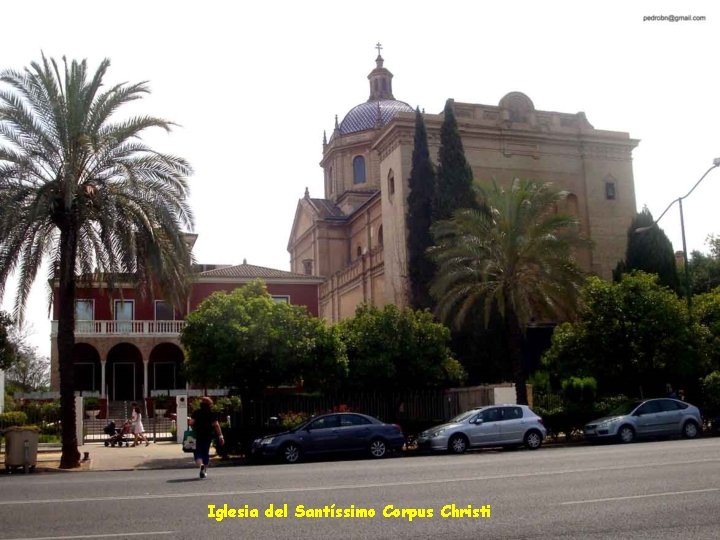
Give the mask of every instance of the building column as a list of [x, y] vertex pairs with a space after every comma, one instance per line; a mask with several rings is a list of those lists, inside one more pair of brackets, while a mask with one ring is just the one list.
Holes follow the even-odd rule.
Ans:
[[143, 398], [148, 397], [149, 397], [150, 393], [148, 386], [148, 382], [149, 378], [148, 375], [148, 371], [149, 361], [147, 361], [143, 360], [144, 381], [143, 390], [144, 388], [144, 393]]
[[101, 360], [101, 379], [100, 398], [106, 398], [106, 366], [107, 360]]

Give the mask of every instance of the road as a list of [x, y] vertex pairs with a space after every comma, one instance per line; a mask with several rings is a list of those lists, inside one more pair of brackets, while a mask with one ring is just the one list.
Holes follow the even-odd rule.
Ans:
[[[293, 539], [472, 538], [717, 538], [720, 527], [720, 438], [647, 442], [634, 444], [543, 448], [537, 451], [478, 451], [459, 456], [398, 457], [376, 461], [359, 459], [280, 465], [254, 465], [212, 468], [207, 480], [199, 480], [192, 469], [121, 472], [52, 473], [33, 475], [13, 475], [0, 479], [0, 539], [121, 538], [289, 538]], [[325, 506], [351, 514], [367, 513], [368, 517], [296, 517], [300, 507], [326, 513]], [[259, 517], [225, 517], [221, 509], [227, 506]], [[287, 508], [287, 517], [265, 517], [270, 504], [276, 510]], [[451, 517], [454, 504], [457, 516]]]

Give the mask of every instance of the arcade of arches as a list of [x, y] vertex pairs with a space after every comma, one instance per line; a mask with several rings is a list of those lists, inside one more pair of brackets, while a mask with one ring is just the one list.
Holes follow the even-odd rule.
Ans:
[[168, 342], [161, 342], [152, 347], [140, 346], [130, 342], [116, 343], [103, 354], [93, 344], [81, 342], [76, 344], [73, 351], [75, 388], [80, 391], [95, 391], [112, 401], [131, 401], [150, 396], [151, 390], [172, 390], [186, 387], [186, 382], [182, 374], [183, 352], [177, 344]]

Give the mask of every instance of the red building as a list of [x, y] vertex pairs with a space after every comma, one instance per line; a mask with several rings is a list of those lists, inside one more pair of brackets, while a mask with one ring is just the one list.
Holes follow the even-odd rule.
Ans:
[[[150, 396], [153, 390], [178, 390], [187, 388], [180, 369], [185, 356], [179, 338], [186, 314], [192, 311], [208, 296], [216, 291], [231, 291], [259, 277], [266, 283], [268, 291], [277, 301], [306, 306], [310, 314], [318, 316], [318, 288], [322, 278], [251, 265], [244, 263], [236, 266], [201, 265], [193, 283], [190, 296], [182, 313], [176, 311], [162, 298], [141, 297], [131, 285], [117, 285], [111, 293], [100, 280], [87, 285], [78, 285], [76, 297], [76, 320], [74, 357], [76, 390], [96, 392], [110, 401], [131, 401]], [[59, 376], [57, 342], [57, 321], [60, 306], [54, 304], [51, 337], [51, 388], [59, 391]]]

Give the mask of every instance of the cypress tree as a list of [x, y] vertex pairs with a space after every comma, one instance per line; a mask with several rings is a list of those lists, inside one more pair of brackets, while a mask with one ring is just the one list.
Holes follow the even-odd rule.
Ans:
[[449, 219], [455, 210], [462, 208], [478, 208], [475, 194], [472, 187], [473, 179], [472, 171], [465, 157], [463, 146], [453, 109], [453, 99], [447, 99], [444, 110], [444, 119], [441, 129], [439, 156], [439, 164], [437, 176], [437, 184], [433, 208], [433, 217], [434, 221]]
[[417, 309], [432, 308], [434, 304], [428, 290], [429, 283], [434, 276], [435, 264], [427, 257], [426, 250], [433, 244], [430, 228], [432, 221], [432, 208], [435, 185], [435, 174], [434, 167], [430, 159], [426, 129], [422, 115], [417, 107], [416, 112], [414, 143], [412, 158], [412, 166], [409, 182], [409, 194], [407, 199], [408, 255], [410, 287], [410, 302], [413, 308]]
[[623, 273], [638, 270], [658, 275], [660, 284], [668, 287], [677, 292], [681, 289], [678, 277], [674, 253], [672, 244], [662, 229], [656, 224], [650, 211], [645, 207], [641, 212], [637, 213], [628, 231], [628, 241], [623, 269], [617, 268], [619, 276]]

